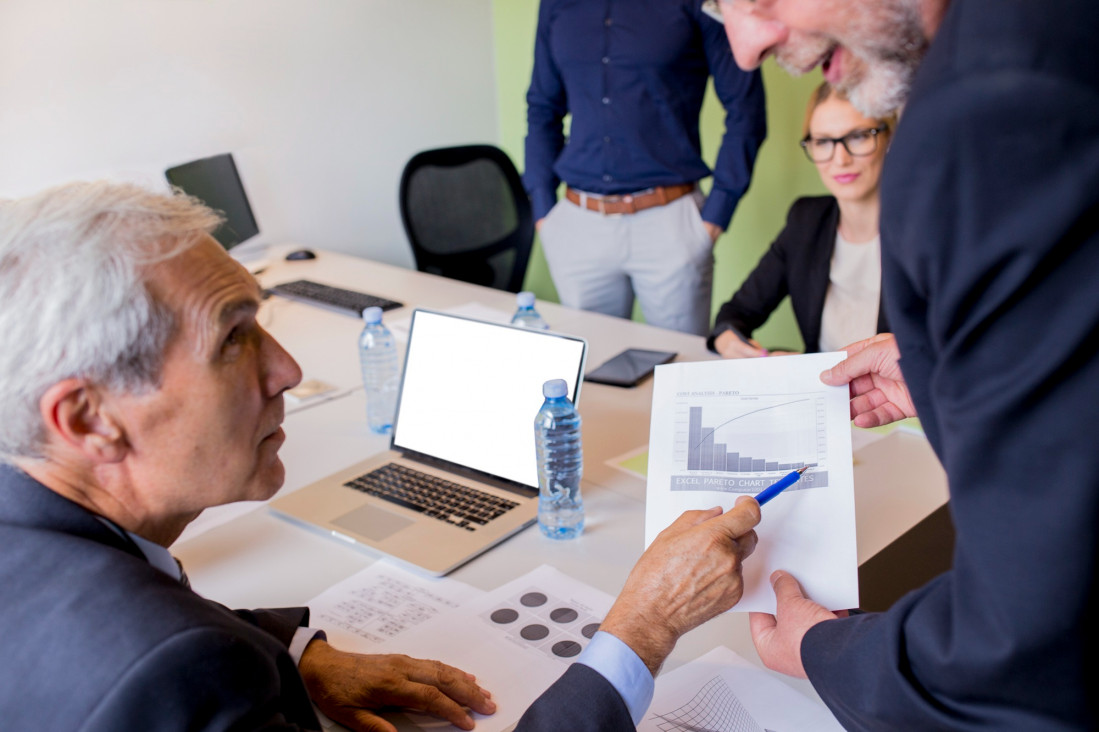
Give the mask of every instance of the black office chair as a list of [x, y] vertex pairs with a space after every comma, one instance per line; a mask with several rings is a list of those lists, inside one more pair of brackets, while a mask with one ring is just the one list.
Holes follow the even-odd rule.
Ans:
[[418, 270], [513, 292], [521, 290], [533, 242], [534, 225], [531, 207], [514, 164], [501, 149], [488, 145], [470, 145], [423, 151], [412, 157], [403, 170], [399, 190], [401, 217], [412, 248]]

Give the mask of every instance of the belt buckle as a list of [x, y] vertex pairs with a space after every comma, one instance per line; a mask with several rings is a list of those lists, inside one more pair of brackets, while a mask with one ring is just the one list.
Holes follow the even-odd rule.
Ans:
[[607, 212], [605, 208], [605, 203], [608, 198], [612, 199], [617, 202], [626, 202], [629, 196], [612, 195], [614, 196], [606, 196], [599, 199], [600, 211], [601, 215], [607, 218], [619, 218], [625, 215], [625, 212], [611, 213]]
[[624, 215], [621, 213], [609, 213], [606, 209], [606, 205], [607, 199], [623, 200], [623, 198], [619, 196], [601, 196], [590, 200], [595, 200], [597, 208], [595, 209], [602, 217], [620, 217]]
[[631, 210], [626, 213], [633, 213], [637, 212], [634, 194], [619, 194], [594, 196], [577, 190], [579, 208], [596, 212], [605, 217], [622, 217], [624, 213], [609, 213], [606, 208], [608, 200], [616, 203], [620, 202], [628, 204]]

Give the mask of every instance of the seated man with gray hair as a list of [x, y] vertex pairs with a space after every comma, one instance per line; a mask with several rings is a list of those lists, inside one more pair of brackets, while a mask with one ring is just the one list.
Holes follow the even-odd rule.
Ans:
[[[220, 219], [192, 198], [156, 194], [131, 185], [82, 182], [0, 205], [0, 581], [6, 594], [0, 609], [0, 715], [7, 730], [320, 729], [312, 704], [352, 729], [392, 730], [374, 711], [394, 706], [423, 710], [468, 730], [474, 726], [470, 711], [491, 715], [496, 705], [471, 675], [435, 661], [344, 653], [329, 646], [319, 631], [309, 629], [307, 608], [234, 612], [195, 594], [167, 548], [206, 507], [242, 500], [266, 500], [282, 486], [283, 393], [302, 378], [297, 363], [255, 320], [261, 300], [258, 285], [209, 235]], [[519, 726], [524, 729], [631, 729], [651, 693], [652, 678], [681, 634], [734, 605], [741, 595], [741, 563], [754, 549], [759, 506], [744, 498], [732, 511], [689, 511], [659, 537], [640, 560], [598, 634], [624, 667], [581, 658], [538, 700]], [[641, 668], [640, 678], [619, 671]]]

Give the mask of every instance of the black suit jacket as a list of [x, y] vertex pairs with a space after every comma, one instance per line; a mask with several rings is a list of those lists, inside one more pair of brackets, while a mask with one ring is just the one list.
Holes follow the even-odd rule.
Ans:
[[[721, 307], [715, 319], [714, 329], [707, 341], [707, 347], [713, 352], [715, 338], [730, 326], [748, 337], [765, 322], [786, 296], [790, 296], [792, 308], [808, 354], [818, 352], [822, 314], [829, 283], [830, 267], [839, 221], [839, 206], [832, 196], [799, 198], [790, 208], [785, 227], [732, 298]], [[879, 307], [877, 333], [888, 331], [883, 307]]]
[[1099, 52], [1099, 12], [1092, 0], [953, 0], [919, 73], [884, 168], [882, 230], [885, 303], [901, 352], [901, 367], [923, 426], [948, 475], [956, 540], [952, 570], [900, 600], [888, 612], [820, 623], [809, 631], [800, 650], [811, 682], [848, 729], [1055, 730], [1099, 728], [1099, 694], [1090, 668], [1099, 654], [1099, 456], [1094, 433], [1099, 421]]
[[[4, 598], [0, 608], [0, 721], [4, 731], [75, 730], [113, 732], [120, 730], [184, 730], [321, 729], [297, 668], [287, 649], [298, 627], [308, 622], [307, 608], [233, 612], [198, 595], [150, 565], [140, 551], [85, 510], [11, 467], [0, 463], [0, 583]], [[633, 730], [626, 705], [608, 681], [584, 665], [575, 664], [531, 706], [519, 730]]]

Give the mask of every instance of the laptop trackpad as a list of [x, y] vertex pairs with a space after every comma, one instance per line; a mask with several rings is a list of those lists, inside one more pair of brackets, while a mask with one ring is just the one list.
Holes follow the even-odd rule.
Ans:
[[332, 523], [373, 541], [380, 541], [416, 522], [408, 518], [372, 505], [366, 505], [349, 512], [333, 520]]

